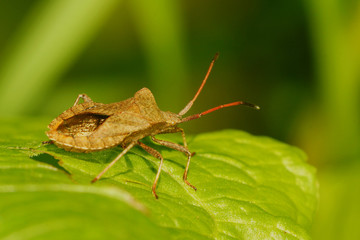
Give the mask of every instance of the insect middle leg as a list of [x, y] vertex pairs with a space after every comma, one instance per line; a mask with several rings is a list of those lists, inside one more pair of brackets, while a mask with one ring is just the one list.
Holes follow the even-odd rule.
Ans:
[[85, 94], [79, 94], [76, 100], [77, 101], [75, 101], [73, 106], [77, 105], [80, 99], [82, 98], [84, 102], [93, 102], [91, 98]]
[[[159, 144], [173, 149], [184, 153], [186, 154], [188, 158], [183, 177], [184, 182], [195, 190], [197, 190], [198, 189], [187, 181], [187, 176], [189, 168], [191, 158], [192, 154], [188, 149], [187, 147], [180, 145], [179, 144], [167, 141], [161, 140], [158, 139], [153, 136], [151, 136], [151, 139], [155, 142]], [[185, 138], [183, 138], [184, 140], [184, 145], [186, 144]], [[179, 130], [180, 131], [183, 129]], [[180, 129], [179, 127], [178, 129]], [[184, 134], [183, 136], [185, 136]]]
[[156, 193], [156, 188], [158, 180], [159, 179], [162, 168], [163, 162], [163, 158], [161, 154], [156, 150], [148, 146], [141, 142], [138, 142], [138, 145], [144, 149], [147, 152], [153, 156], [159, 159], [160, 161], [159, 167], [154, 181], [153, 184], [152, 188], [152, 192], [156, 199], [158, 199], [158, 195]]

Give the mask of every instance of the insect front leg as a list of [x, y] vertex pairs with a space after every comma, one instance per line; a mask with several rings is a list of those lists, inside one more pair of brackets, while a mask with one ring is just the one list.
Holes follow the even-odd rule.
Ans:
[[100, 179], [104, 173], [106, 173], [117, 161], [129, 151], [132, 147], [136, 145], [136, 142], [133, 142], [131, 143], [125, 148], [124, 149], [111, 163], [107, 165], [107, 167], [94, 178], [91, 182], [93, 183]]
[[[187, 143], [184, 130], [183, 129], [178, 127], [173, 127], [175, 128], [172, 128], [160, 133], [160, 134], [175, 133], [181, 132], [182, 137], [183, 141], [183, 144], [186, 149], [187, 147]], [[192, 155], [196, 154], [193, 151]]]
[[163, 162], [163, 158], [161, 154], [156, 150], [148, 146], [141, 142], [138, 142], [138, 145], [144, 149], [147, 152], [156, 158], [160, 159], [160, 163], [159, 166], [155, 179], [153, 183], [152, 190], [152, 192], [156, 199], [158, 199], [158, 195], [156, 193], [156, 188], [158, 180], [159, 179], [162, 168]]
[[187, 176], [189, 168], [191, 158], [192, 154], [188, 149], [187, 147], [172, 142], [161, 140], [158, 139], [153, 136], [151, 136], [151, 139], [155, 142], [159, 144], [173, 149], [184, 153], [186, 154], [188, 158], [183, 177], [184, 182], [195, 190], [197, 190], [198, 189], [187, 181]]
[[77, 101], [75, 101], [73, 106], [77, 105], [80, 99], [82, 98], [84, 102], [93, 102], [91, 98], [85, 94], [79, 94], [76, 100]]
[[174, 133], [178, 132], [182, 132], [181, 133], [183, 140], [183, 144], [186, 149], [187, 149], [187, 144], [184, 130], [182, 128], [178, 128], [178, 127], [174, 129]]

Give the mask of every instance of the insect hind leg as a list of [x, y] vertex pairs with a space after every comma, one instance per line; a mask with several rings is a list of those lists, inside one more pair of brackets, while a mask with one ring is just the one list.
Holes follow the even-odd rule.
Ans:
[[47, 145], [54, 144], [54, 141], [52, 140], [46, 140], [48, 141], [44, 141], [40, 144], [44, 145]]
[[84, 102], [93, 102], [91, 98], [85, 94], [79, 94], [76, 100], [75, 101], [73, 106], [77, 105], [80, 99], [83, 99]]

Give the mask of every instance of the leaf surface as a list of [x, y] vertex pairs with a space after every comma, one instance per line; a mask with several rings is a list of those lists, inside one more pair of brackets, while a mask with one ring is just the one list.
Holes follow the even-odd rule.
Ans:
[[[181, 153], [155, 144], [148, 139], [142, 141], [160, 151], [165, 160], [162, 173], [157, 188], [159, 199], [155, 200], [151, 193], [151, 186], [160, 162], [136, 146], [120, 160], [96, 184], [90, 184], [91, 180], [111, 161], [123, 150], [119, 147], [94, 153], [75, 153], [67, 152], [52, 145], [41, 146], [42, 141], [47, 140], [44, 131], [48, 121], [41, 119], [29, 119], [25, 122], [21, 120], [2, 121], [0, 147], [0, 239], [62, 239], [66, 238], [87, 239], [293, 239], [310, 239], [309, 234], [318, 200], [318, 189], [314, 168], [305, 162], [306, 156], [301, 150], [266, 137], [257, 137], [241, 131], [229, 130], [201, 134], [187, 137], [190, 150], [196, 152], [192, 159], [188, 179], [198, 189], [196, 192], [181, 180], [187, 157]], [[181, 143], [181, 137], [176, 134], [160, 135], [160, 139]]]

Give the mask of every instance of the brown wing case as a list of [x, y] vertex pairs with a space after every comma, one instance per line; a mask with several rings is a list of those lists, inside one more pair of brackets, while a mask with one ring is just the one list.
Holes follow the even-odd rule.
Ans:
[[73, 106], [61, 114], [48, 125], [50, 129], [47, 133], [48, 137], [59, 146], [69, 151], [78, 151], [82, 152], [95, 151], [115, 146], [121, 144], [125, 138], [131, 134], [136, 134], [150, 128], [152, 124], [164, 121], [161, 110], [157, 106], [155, 100], [149, 89], [144, 88], [135, 93], [135, 97], [116, 103], [106, 104], [91, 102], [87, 102]]

